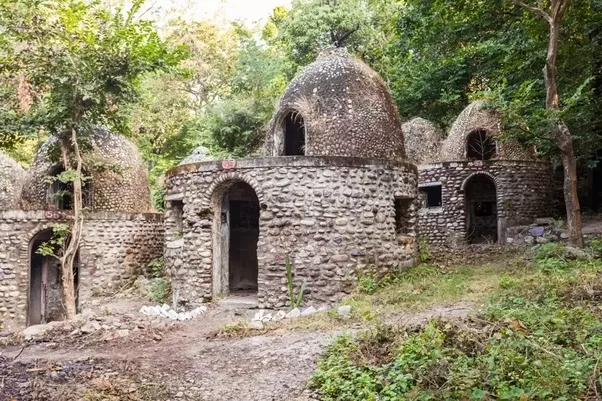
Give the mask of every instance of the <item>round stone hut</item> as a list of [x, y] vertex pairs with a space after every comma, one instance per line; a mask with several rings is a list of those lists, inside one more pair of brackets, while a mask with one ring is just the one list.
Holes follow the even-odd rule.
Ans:
[[[84, 189], [85, 216], [82, 236], [74, 268], [78, 309], [85, 309], [93, 296], [113, 293], [118, 289], [131, 282], [146, 268], [149, 262], [163, 255], [163, 215], [152, 210], [148, 183], [143, 163], [134, 145], [122, 137], [99, 127], [94, 132], [88, 151], [85, 156], [87, 180]], [[60, 266], [57, 258], [38, 254], [39, 247], [50, 239], [57, 224], [70, 224], [72, 220], [72, 198], [70, 185], [51, 180], [50, 177], [60, 174], [65, 169], [52, 154], [57, 148], [57, 138], [51, 137], [40, 149], [31, 167], [22, 181], [16, 180], [23, 172], [11, 162], [12, 170], [0, 170], [0, 182], [14, 179], [14, 183], [24, 182], [20, 200], [12, 203], [0, 213], [0, 331], [59, 320], [65, 316]], [[18, 192], [15, 184], [13, 193]]]
[[406, 161], [399, 117], [383, 82], [367, 65], [339, 49], [324, 52], [295, 78], [282, 97], [272, 120], [266, 140], [266, 156], [260, 158], [186, 163], [168, 171], [166, 182], [166, 264], [172, 273], [172, 285], [179, 301], [193, 303], [224, 297], [239, 299], [261, 307], [282, 307], [288, 303], [286, 264], [290, 264], [297, 290], [305, 283], [305, 302], [314, 304], [334, 302], [353, 288], [357, 271], [373, 270], [381, 274], [413, 264], [415, 251], [415, 200], [417, 192], [417, 172], [415, 166]]
[[[146, 169], [135, 145], [122, 136], [111, 133], [103, 127], [94, 129], [89, 145], [90, 149], [85, 156], [85, 174], [87, 178], [84, 188], [84, 202], [86, 206], [95, 211], [133, 212], [151, 212], [150, 192]], [[21, 209], [26, 210], [71, 210], [71, 200], [68, 185], [57, 180], [49, 185], [49, 177], [58, 175], [65, 169], [57, 155], [59, 154], [58, 139], [52, 135], [42, 146], [38, 152], [28, 173], [21, 198]]]
[[1, 151], [0, 152], [0, 210], [6, 210], [15, 208], [18, 203], [25, 175], [25, 171], [20, 164]]
[[481, 100], [469, 105], [454, 122], [446, 139], [440, 142], [436, 136], [432, 138], [425, 131], [432, 130], [432, 125], [423, 123], [415, 133], [421, 140], [409, 139], [410, 130], [405, 130], [407, 151], [411, 154], [420, 154], [426, 148], [441, 144], [439, 156], [418, 161], [420, 198], [419, 223], [419, 235], [428, 237], [430, 244], [436, 247], [455, 246], [467, 243], [506, 243], [508, 228], [531, 224], [537, 217], [548, 217], [553, 209], [554, 179], [553, 169], [550, 162], [535, 159], [532, 151], [511, 140], [501, 140], [502, 122], [495, 110]]

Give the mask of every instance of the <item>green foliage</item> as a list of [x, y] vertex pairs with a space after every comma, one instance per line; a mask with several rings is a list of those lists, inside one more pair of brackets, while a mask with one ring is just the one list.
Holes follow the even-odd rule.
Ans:
[[165, 264], [164, 260], [161, 256], [160, 258], [156, 258], [150, 261], [147, 266], [147, 273], [148, 277], [153, 278], [157, 278], [164, 277], [166, 272], [165, 271]]
[[358, 275], [357, 286], [361, 293], [370, 294], [374, 294], [379, 287], [379, 283], [380, 281], [377, 274], [374, 270], [365, 272], [363, 271], [358, 271]]
[[[582, 399], [602, 390], [602, 381], [595, 368], [602, 357], [602, 323], [596, 296], [602, 288], [599, 281], [602, 265], [597, 261], [585, 265], [579, 260], [569, 260], [566, 268], [561, 271], [536, 270], [528, 279], [507, 277], [502, 282], [499, 290], [493, 295], [476, 321], [459, 322], [434, 320], [421, 330], [410, 332], [380, 325], [354, 338], [346, 335], [338, 337], [321, 361], [310, 383], [319, 393], [322, 400], [398, 400], [402, 399], [423, 400], [565, 400]], [[553, 258], [557, 250], [541, 250], [541, 257]]]
[[431, 256], [431, 253], [429, 249], [429, 241], [428, 236], [421, 236], [418, 242], [418, 259], [419, 263], [426, 263], [430, 260]]
[[149, 290], [149, 294], [152, 300], [156, 302], [161, 304], [168, 303], [171, 299], [172, 288], [170, 280], [166, 278], [158, 278], [153, 281]]
[[306, 285], [305, 279], [297, 292], [295, 288], [292, 271], [292, 267], [289, 255], [285, 255], [286, 275], [289, 301], [291, 309], [299, 307], [302, 303], [305, 289]]
[[66, 244], [70, 237], [71, 231], [70, 227], [66, 224], [58, 223], [53, 225], [52, 229], [53, 233], [51, 239], [40, 244], [36, 252], [37, 253], [44, 256], [51, 256], [56, 258], [60, 258], [60, 256], [66, 245]]

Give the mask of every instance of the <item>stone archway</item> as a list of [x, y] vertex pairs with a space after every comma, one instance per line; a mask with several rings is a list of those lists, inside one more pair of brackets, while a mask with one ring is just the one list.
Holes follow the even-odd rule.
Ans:
[[495, 180], [487, 174], [474, 174], [465, 181], [463, 185], [465, 200], [466, 234], [466, 239], [468, 243], [498, 242], [498, 223], [497, 190]]
[[258, 269], [257, 246], [259, 235], [259, 223], [260, 205], [258, 197], [253, 187], [242, 181], [230, 181], [222, 184], [216, 191], [213, 198], [214, 212], [213, 239], [213, 297], [223, 297], [228, 295], [247, 296], [256, 296], [258, 289]]
[[284, 134], [284, 156], [292, 156], [305, 155], [306, 137], [304, 120], [300, 113], [296, 112], [291, 112], [286, 115], [283, 122]]
[[[53, 232], [52, 227], [37, 233], [30, 242], [28, 250], [29, 270], [28, 305], [27, 321], [27, 325], [45, 324], [54, 321], [64, 320], [66, 315], [63, 298], [63, 289], [61, 271], [59, 260], [53, 256], [46, 256], [39, 253], [40, 247], [52, 238]], [[78, 298], [78, 270], [79, 258], [77, 255], [74, 266], [74, 273], [76, 297], [76, 303]]]

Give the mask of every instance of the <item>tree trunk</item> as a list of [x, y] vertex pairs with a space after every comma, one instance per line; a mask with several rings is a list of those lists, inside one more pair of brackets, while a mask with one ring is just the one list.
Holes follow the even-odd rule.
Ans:
[[[61, 258], [62, 280], [65, 306], [67, 318], [75, 316], [77, 312], [76, 303], [76, 293], [74, 267], [81, 239], [84, 217], [82, 211], [83, 202], [82, 189], [82, 165], [83, 163], [77, 140], [77, 131], [72, 127], [71, 134], [71, 141], [76, 161], [75, 169], [76, 173], [73, 183], [73, 224], [71, 228], [71, 234], [66, 243], [66, 247]], [[71, 169], [71, 162], [69, 158], [69, 150], [63, 140], [61, 146], [62, 156], [65, 169], [67, 170]]]
[[[555, 121], [552, 126], [552, 131], [554, 135], [554, 141], [561, 154], [564, 174], [564, 195], [567, 217], [567, 225], [569, 233], [569, 239], [572, 246], [583, 247], [584, 245], [577, 185], [577, 170], [571, 134], [567, 126], [561, 121]], [[559, 97], [556, 76], [556, 64], [561, 24], [562, 19], [569, 5], [570, 0], [551, 0], [550, 7], [550, 14], [524, 4], [524, 6], [543, 16], [549, 25], [549, 40], [547, 52], [546, 63], [543, 69], [546, 93], [546, 109], [559, 111]]]
[[564, 182], [563, 189], [567, 218], [567, 225], [569, 233], [569, 240], [571, 245], [577, 247], [584, 247], [579, 198], [578, 200], [577, 171], [571, 136], [567, 127], [559, 124], [556, 128], [556, 140], [561, 153], [563, 168], [563, 174]]

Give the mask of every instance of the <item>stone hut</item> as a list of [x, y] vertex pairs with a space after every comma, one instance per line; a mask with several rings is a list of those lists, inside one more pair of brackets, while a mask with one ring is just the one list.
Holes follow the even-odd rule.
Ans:
[[[91, 143], [91, 150], [87, 156], [86, 174], [90, 177], [85, 186], [84, 202], [86, 207], [82, 241], [79, 248], [75, 269], [78, 309], [85, 309], [93, 296], [113, 293], [130, 282], [143, 271], [151, 260], [163, 256], [163, 215], [152, 210], [148, 183], [143, 163], [134, 145], [124, 138], [100, 128], [95, 131]], [[20, 201], [13, 204], [11, 209], [0, 211], [0, 331], [62, 319], [64, 315], [59, 265], [56, 258], [37, 254], [38, 247], [53, 236], [53, 227], [58, 223], [69, 223], [72, 212], [69, 185], [49, 181], [48, 177], [61, 173], [62, 166], [49, 156], [57, 140], [51, 137], [40, 149], [31, 168], [26, 175]]]
[[20, 164], [1, 151], [0, 152], [0, 210], [6, 210], [14, 208], [18, 203], [25, 175], [25, 171]]
[[[147, 212], [151, 210], [150, 192], [146, 170], [142, 160], [134, 144], [122, 136], [113, 134], [104, 128], [96, 128], [91, 138], [90, 149], [85, 158], [87, 164], [85, 174], [89, 179], [84, 186], [84, 204], [94, 211]], [[58, 181], [51, 185], [48, 184], [48, 176], [55, 176], [65, 169], [62, 163], [54, 162], [59, 159], [52, 154], [58, 152], [58, 142], [56, 136], [51, 136], [41, 147], [28, 173], [21, 198], [20, 206], [24, 210], [65, 210], [71, 208], [69, 194], [61, 196], [60, 192], [68, 192], [65, 184]]]
[[[432, 247], [456, 246], [465, 243], [490, 242], [506, 242], [508, 228], [531, 224], [537, 217], [547, 217], [553, 208], [553, 171], [551, 163], [535, 159], [531, 151], [510, 140], [503, 140], [501, 119], [498, 114], [483, 102], [479, 101], [471, 104], [458, 116], [447, 137], [441, 144], [439, 156], [434, 159], [419, 161], [419, 193], [421, 208], [419, 212], [418, 236], [427, 236]], [[410, 130], [406, 130], [406, 147], [409, 154], [421, 154], [425, 145], [423, 139], [427, 134], [414, 133], [420, 140], [409, 140]], [[430, 125], [424, 124], [424, 128], [417, 131], [425, 131]]]
[[445, 137], [445, 133], [435, 124], [427, 120], [418, 117], [404, 123], [402, 127], [404, 137], [407, 156], [410, 162], [416, 165], [420, 165], [430, 163], [439, 160], [441, 149], [441, 145]]
[[314, 304], [334, 302], [353, 288], [357, 271], [373, 270], [381, 274], [413, 264], [415, 252], [415, 200], [417, 193], [417, 168], [406, 161], [400, 119], [383, 82], [367, 65], [341, 50], [325, 51], [295, 78], [282, 97], [273, 117], [266, 140], [266, 156], [253, 159], [193, 162], [183, 164], [166, 172], [166, 240], [165, 263], [172, 275], [172, 285], [180, 302], [194, 303], [227, 297], [263, 307], [282, 307], [287, 304], [286, 262], [290, 263], [297, 289], [306, 282], [305, 302]]

